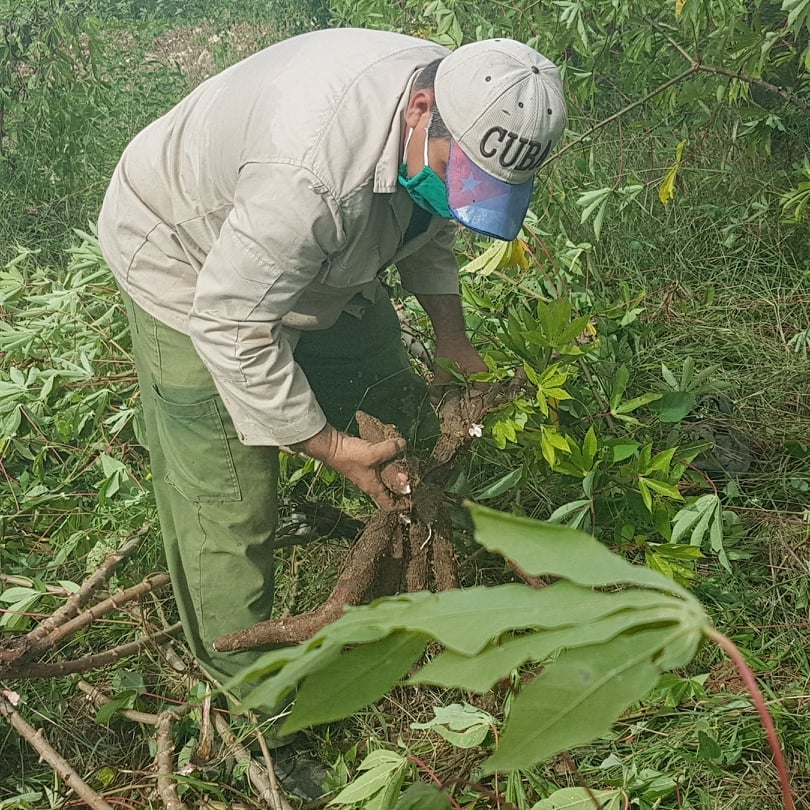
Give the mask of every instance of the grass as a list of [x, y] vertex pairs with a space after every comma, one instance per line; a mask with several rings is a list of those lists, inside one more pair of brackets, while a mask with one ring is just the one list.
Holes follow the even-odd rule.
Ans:
[[[810, 735], [806, 726], [810, 677], [806, 638], [810, 623], [808, 466], [789, 448], [806, 446], [810, 428], [810, 358], [792, 349], [790, 339], [810, 324], [808, 245], [798, 226], [778, 222], [778, 194], [795, 155], [763, 160], [740, 150], [726, 163], [728, 144], [706, 141], [686, 166], [676, 199], [665, 211], [654, 196], [671, 154], [659, 144], [651, 150], [641, 134], [612, 142], [606, 134], [594, 150], [596, 186], [617, 166], [649, 183], [642, 209], [612, 213], [598, 243], [572, 200], [582, 182], [580, 156], [572, 152], [554, 170], [552, 220], [538, 230], [565, 283], [596, 304], [597, 320], [610, 332], [612, 350], [632, 363], [632, 390], [645, 392], [661, 381], [661, 362], [676, 371], [689, 356], [699, 369], [714, 365], [737, 409], [735, 419], [754, 449], [754, 465], [736, 481], [717, 480], [728, 506], [740, 516], [745, 532], [729, 543], [733, 563], [729, 573], [710, 555], [698, 564], [695, 590], [720, 628], [733, 637], [758, 673], [788, 753], [797, 797], [810, 795]], [[23, 410], [16, 441], [4, 444], [2, 471], [13, 486], [3, 499], [0, 539], [0, 571], [46, 583], [81, 580], [114, 542], [154, 517], [146, 466], [133, 421], [104, 424], [135, 402], [128, 358], [116, 346], [123, 338], [122, 313], [117, 311], [95, 344], [75, 339], [75, 320], [53, 299], [54, 318], [61, 319], [64, 339], [36, 345], [12, 361], [20, 369], [46, 368], [61, 354], [74, 361], [91, 347], [95, 377], [59, 387], [57, 396], [41, 401], [39, 387], [19, 395]], [[161, 14], [136, 17], [136, 2], [100, 28], [102, 77], [80, 179], [55, 185], [44, 182], [36, 161], [0, 190], [0, 259], [10, 261], [20, 245], [42, 250], [20, 264], [28, 288], [36, 279], [52, 295], [69, 269], [65, 246], [93, 219], [115, 160], [130, 136], [210, 73], [280, 35], [299, 29], [320, 12], [316, 3], [297, 18], [276, 2], [263, 11], [247, 0], [242, 5], [201, 7], [194, 18], [171, 16], [181, 7], [163, 3]], [[779, 806], [762, 731], [734, 673], [717, 651], [705, 647], [686, 671], [677, 673], [619, 722], [610, 736], [508, 783], [509, 799], [524, 808], [553, 788], [585, 782], [595, 787], [624, 785], [644, 807], [767, 810]], [[102, 726], [72, 678], [2, 684], [22, 694], [26, 714], [96, 789], [127, 807], [156, 807], [149, 733], [120, 718]], [[456, 749], [428, 731], [414, 731], [409, 723], [430, 719], [433, 706], [464, 698], [431, 690], [400, 690], [346, 722], [308, 732], [303, 745], [335, 766], [335, 784], [348, 778], [368, 747], [401, 745], [445, 777], [474, 772], [482, 753]], [[52, 775], [4, 724], [0, 729], [0, 808], [66, 806]], [[311, 577], [310, 571], [336, 571], [346, 539], [287, 549], [278, 554], [279, 609], [301, 611], [320, 602], [330, 577]], [[190, 699], [187, 685], [159, 655], [146, 654], [86, 677], [110, 693], [123, 692], [128, 678], [142, 678], [144, 688], [130, 702], [147, 712]], [[175, 621], [173, 602], [166, 593], [96, 625], [63, 651], [73, 656], [106, 649], [139, 634], [143, 626]], [[187, 801], [256, 804], [245, 776], [232, 762], [216, 758], [184, 779]], [[571, 480], [542, 470], [491, 505], [544, 516], [576, 494]], [[523, 295], [513, 282], [549, 294], [535, 275], [508, 273], [475, 281], [475, 288], [511, 303]], [[501, 580], [507, 574], [459, 531], [468, 584]], [[163, 565], [158, 534], [150, 532], [137, 558], [118, 572], [116, 584], [129, 585]], [[472, 486], [484, 486], [510, 470], [514, 458], [487, 449], [465, 471]], [[365, 506], [347, 489], [315, 480], [311, 493], [360, 514]], [[108, 482], [97, 460], [103, 452], [126, 466], [118, 494], [98, 496]], [[580, 268], [567, 267], [561, 258], [566, 241], [593, 244]], [[633, 298], [642, 308], [637, 319], [620, 328], [613, 304]], [[2, 317], [16, 329], [31, 318], [24, 295]], [[495, 319], [472, 313], [481, 341], [496, 346]], [[181, 749], [200, 733], [196, 710], [178, 726]], [[472, 701], [498, 716], [508, 689]], [[52, 610], [57, 600], [45, 596], [28, 609], [34, 619]], [[89, 289], [93, 303], [113, 307], [111, 288]], [[58, 416], [70, 410], [88, 419], [59, 430]], [[31, 494], [43, 480], [47, 491]]]

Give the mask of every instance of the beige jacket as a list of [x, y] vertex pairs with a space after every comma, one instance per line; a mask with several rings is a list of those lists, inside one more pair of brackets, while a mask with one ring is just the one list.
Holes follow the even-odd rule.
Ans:
[[379, 291], [378, 272], [395, 262], [405, 289], [418, 294], [457, 293], [458, 271], [452, 248], [456, 225], [434, 217], [426, 233], [402, 246], [413, 202], [397, 183], [404, 127], [403, 114], [413, 78], [420, 68], [448, 52], [442, 46], [398, 34], [351, 29], [314, 32], [276, 44], [206, 81], [177, 106], [137, 135], [119, 162], [100, 213], [99, 234], [103, 253], [123, 289], [149, 314], [190, 337], [214, 379], [243, 442], [250, 445], [292, 444], [315, 435], [326, 422], [303, 373], [292, 358], [298, 330], [328, 328], [358, 292], [372, 298]]

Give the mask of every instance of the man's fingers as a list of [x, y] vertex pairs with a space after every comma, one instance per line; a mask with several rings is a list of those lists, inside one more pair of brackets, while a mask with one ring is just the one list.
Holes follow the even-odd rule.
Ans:
[[407, 444], [405, 440], [401, 438], [390, 439], [371, 445], [369, 449], [369, 465], [376, 466], [392, 460], [406, 449]]
[[380, 472], [380, 478], [385, 486], [392, 492], [397, 495], [406, 495], [411, 492], [411, 488], [408, 474], [403, 463], [395, 461], [382, 468]]
[[386, 487], [382, 486], [369, 493], [380, 508], [389, 512], [401, 511], [410, 508], [410, 503], [408, 499], [403, 498], [395, 499]]

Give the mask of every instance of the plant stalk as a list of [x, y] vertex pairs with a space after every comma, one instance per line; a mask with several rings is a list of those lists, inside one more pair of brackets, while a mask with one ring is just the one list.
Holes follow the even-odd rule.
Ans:
[[730, 638], [717, 631], [709, 630], [705, 634], [726, 652], [736, 666], [751, 697], [766, 733], [776, 769], [778, 773], [782, 792], [784, 810], [796, 810], [791, 788], [789, 774], [773, 719], [768, 709], [763, 695], [758, 685], [754, 674], [741, 652]]

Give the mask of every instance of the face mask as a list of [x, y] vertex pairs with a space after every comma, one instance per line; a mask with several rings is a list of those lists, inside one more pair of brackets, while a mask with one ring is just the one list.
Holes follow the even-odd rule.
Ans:
[[[398, 179], [399, 184], [404, 188], [415, 203], [432, 215], [447, 218], [452, 217], [447, 201], [447, 189], [445, 183], [428, 164], [428, 136], [426, 128], [424, 151], [424, 166], [414, 177], [409, 178], [407, 172], [407, 161], [403, 162], [400, 167]], [[404, 149], [406, 155], [409, 142], [414, 131], [412, 127], [407, 136]]]

